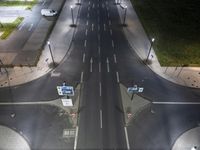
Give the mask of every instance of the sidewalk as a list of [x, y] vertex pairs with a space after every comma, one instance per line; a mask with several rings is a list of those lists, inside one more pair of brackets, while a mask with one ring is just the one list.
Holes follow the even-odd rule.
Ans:
[[[164, 67], [160, 66], [160, 65], [153, 49], [152, 48], [151, 53], [149, 58], [151, 63], [148, 64], [148, 67], [157, 74], [165, 79], [177, 84], [184, 86], [195, 88], [200, 88], [200, 67], [183, 67], [179, 66], [175, 67]], [[148, 51], [150, 46], [150, 42], [147, 36], [133, 7], [130, 1], [131, 0], [123, 0], [122, 5], [126, 5], [127, 7], [126, 23], [127, 25], [128, 26], [124, 27], [124, 31], [125, 35], [131, 46], [142, 60], [146, 60], [148, 53]], [[119, 14], [122, 22], [122, 21], [124, 17], [124, 12], [125, 10], [120, 7], [120, 5], [117, 5]]]
[[[50, 48], [51, 48], [56, 65], [57, 64], [59, 64], [68, 53], [71, 46], [71, 42], [73, 38], [76, 28], [74, 28], [70, 26], [72, 22], [71, 18], [71, 14], [70, 5], [74, 5], [75, 6], [74, 10], [74, 14], [75, 22], [77, 22], [78, 13], [80, 8], [80, 5], [75, 5], [76, 1], [74, 0], [68, 0], [64, 5], [56, 24], [48, 40], [50, 41]], [[5, 68], [1, 68], [0, 77], [0, 87], [4, 87], [17, 85], [25, 83], [36, 79], [44, 75], [52, 70], [52, 60], [49, 48], [49, 46], [46, 44], [39, 59], [38, 63], [36, 67], [21, 67]], [[51, 74], [52, 78], [54, 76], [59, 76], [59, 74], [53, 71]], [[8, 75], [7, 77], [6, 69], [8, 71]], [[9, 80], [8, 81], [8, 76], [9, 76]]]

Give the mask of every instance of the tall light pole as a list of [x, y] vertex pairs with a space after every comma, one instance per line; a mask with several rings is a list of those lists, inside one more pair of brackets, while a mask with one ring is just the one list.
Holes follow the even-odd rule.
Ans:
[[72, 22], [72, 25], [75, 25], [74, 22], [73, 8], [72, 4], [70, 7], [71, 9]]
[[123, 25], [126, 25], [126, 18], [127, 6], [123, 6], [124, 12], [124, 18]]
[[55, 63], [52, 52], [50, 41], [47, 42], [51, 56], [53, 64], [54, 68], [55, 67]]
[[152, 47], [155, 40], [153, 37], [151, 40], [150, 46], [147, 57], [146, 62], [147, 64], [149, 56], [151, 52]]

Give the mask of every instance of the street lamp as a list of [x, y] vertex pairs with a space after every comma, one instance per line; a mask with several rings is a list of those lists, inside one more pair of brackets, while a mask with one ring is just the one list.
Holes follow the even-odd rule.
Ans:
[[123, 25], [125, 25], [126, 17], [127, 10], [127, 6], [125, 5], [121, 5], [120, 3], [120, 7], [125, 10], [124, 12]]
[[72, 25], [74, 25], [74, 19], [73, 10], [73, 6], [72, 5], [70, 6], [71, 10], [72, 21]]
[[53, 64], [54, 68], [55, 67], [55, 63], [52, 52], [51, 47], [50, 41], [47, 42], [51, 56]]
[[151, 43], [147, 57], [146, 62], [147, 63], [149, 56], [151, 52], [152, 47], [155, 40], [154, 38], [151, 39]]

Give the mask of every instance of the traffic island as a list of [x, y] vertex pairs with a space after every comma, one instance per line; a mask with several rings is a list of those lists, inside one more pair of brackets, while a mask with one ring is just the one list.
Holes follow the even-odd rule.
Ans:
[[137, 94], [132, 94], [127, 92], [127, 88], [124, 85], [120, 84], [120, 89], [122, 101], [123, 108], [124, 112], [125, 124], [128, 126], [131, 120], [135, 118], [134, 117], [138, 115], [141, 111], [148, 107], [150, 107], [151, 103], [151, 102], [143, 98]]

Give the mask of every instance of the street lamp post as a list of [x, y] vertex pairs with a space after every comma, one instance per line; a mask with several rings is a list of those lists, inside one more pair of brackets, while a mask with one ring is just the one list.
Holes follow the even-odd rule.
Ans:
[[51, 56], [53, 64], [54, 68], [55, 67], [55, 63], [52, 52], [51, 47], [50, 41], [47, 42]]
[[74, 25], [74, 19], [73, 10], [73, 6], [72, 5], [70, 6], [71, 10], [72, 21], [72, 25]]
[[149, 56], [151, 52], [152, 47], [155, 40], [154, 38], [151, 39], [151, 43], [147, 57], [146, 62], [147, 63]]
[[127, 10], [127, 6], [124, 6], [125, 12], [124, 11], [124, 16], [123, 25], [125, 25], [126, 18]]

